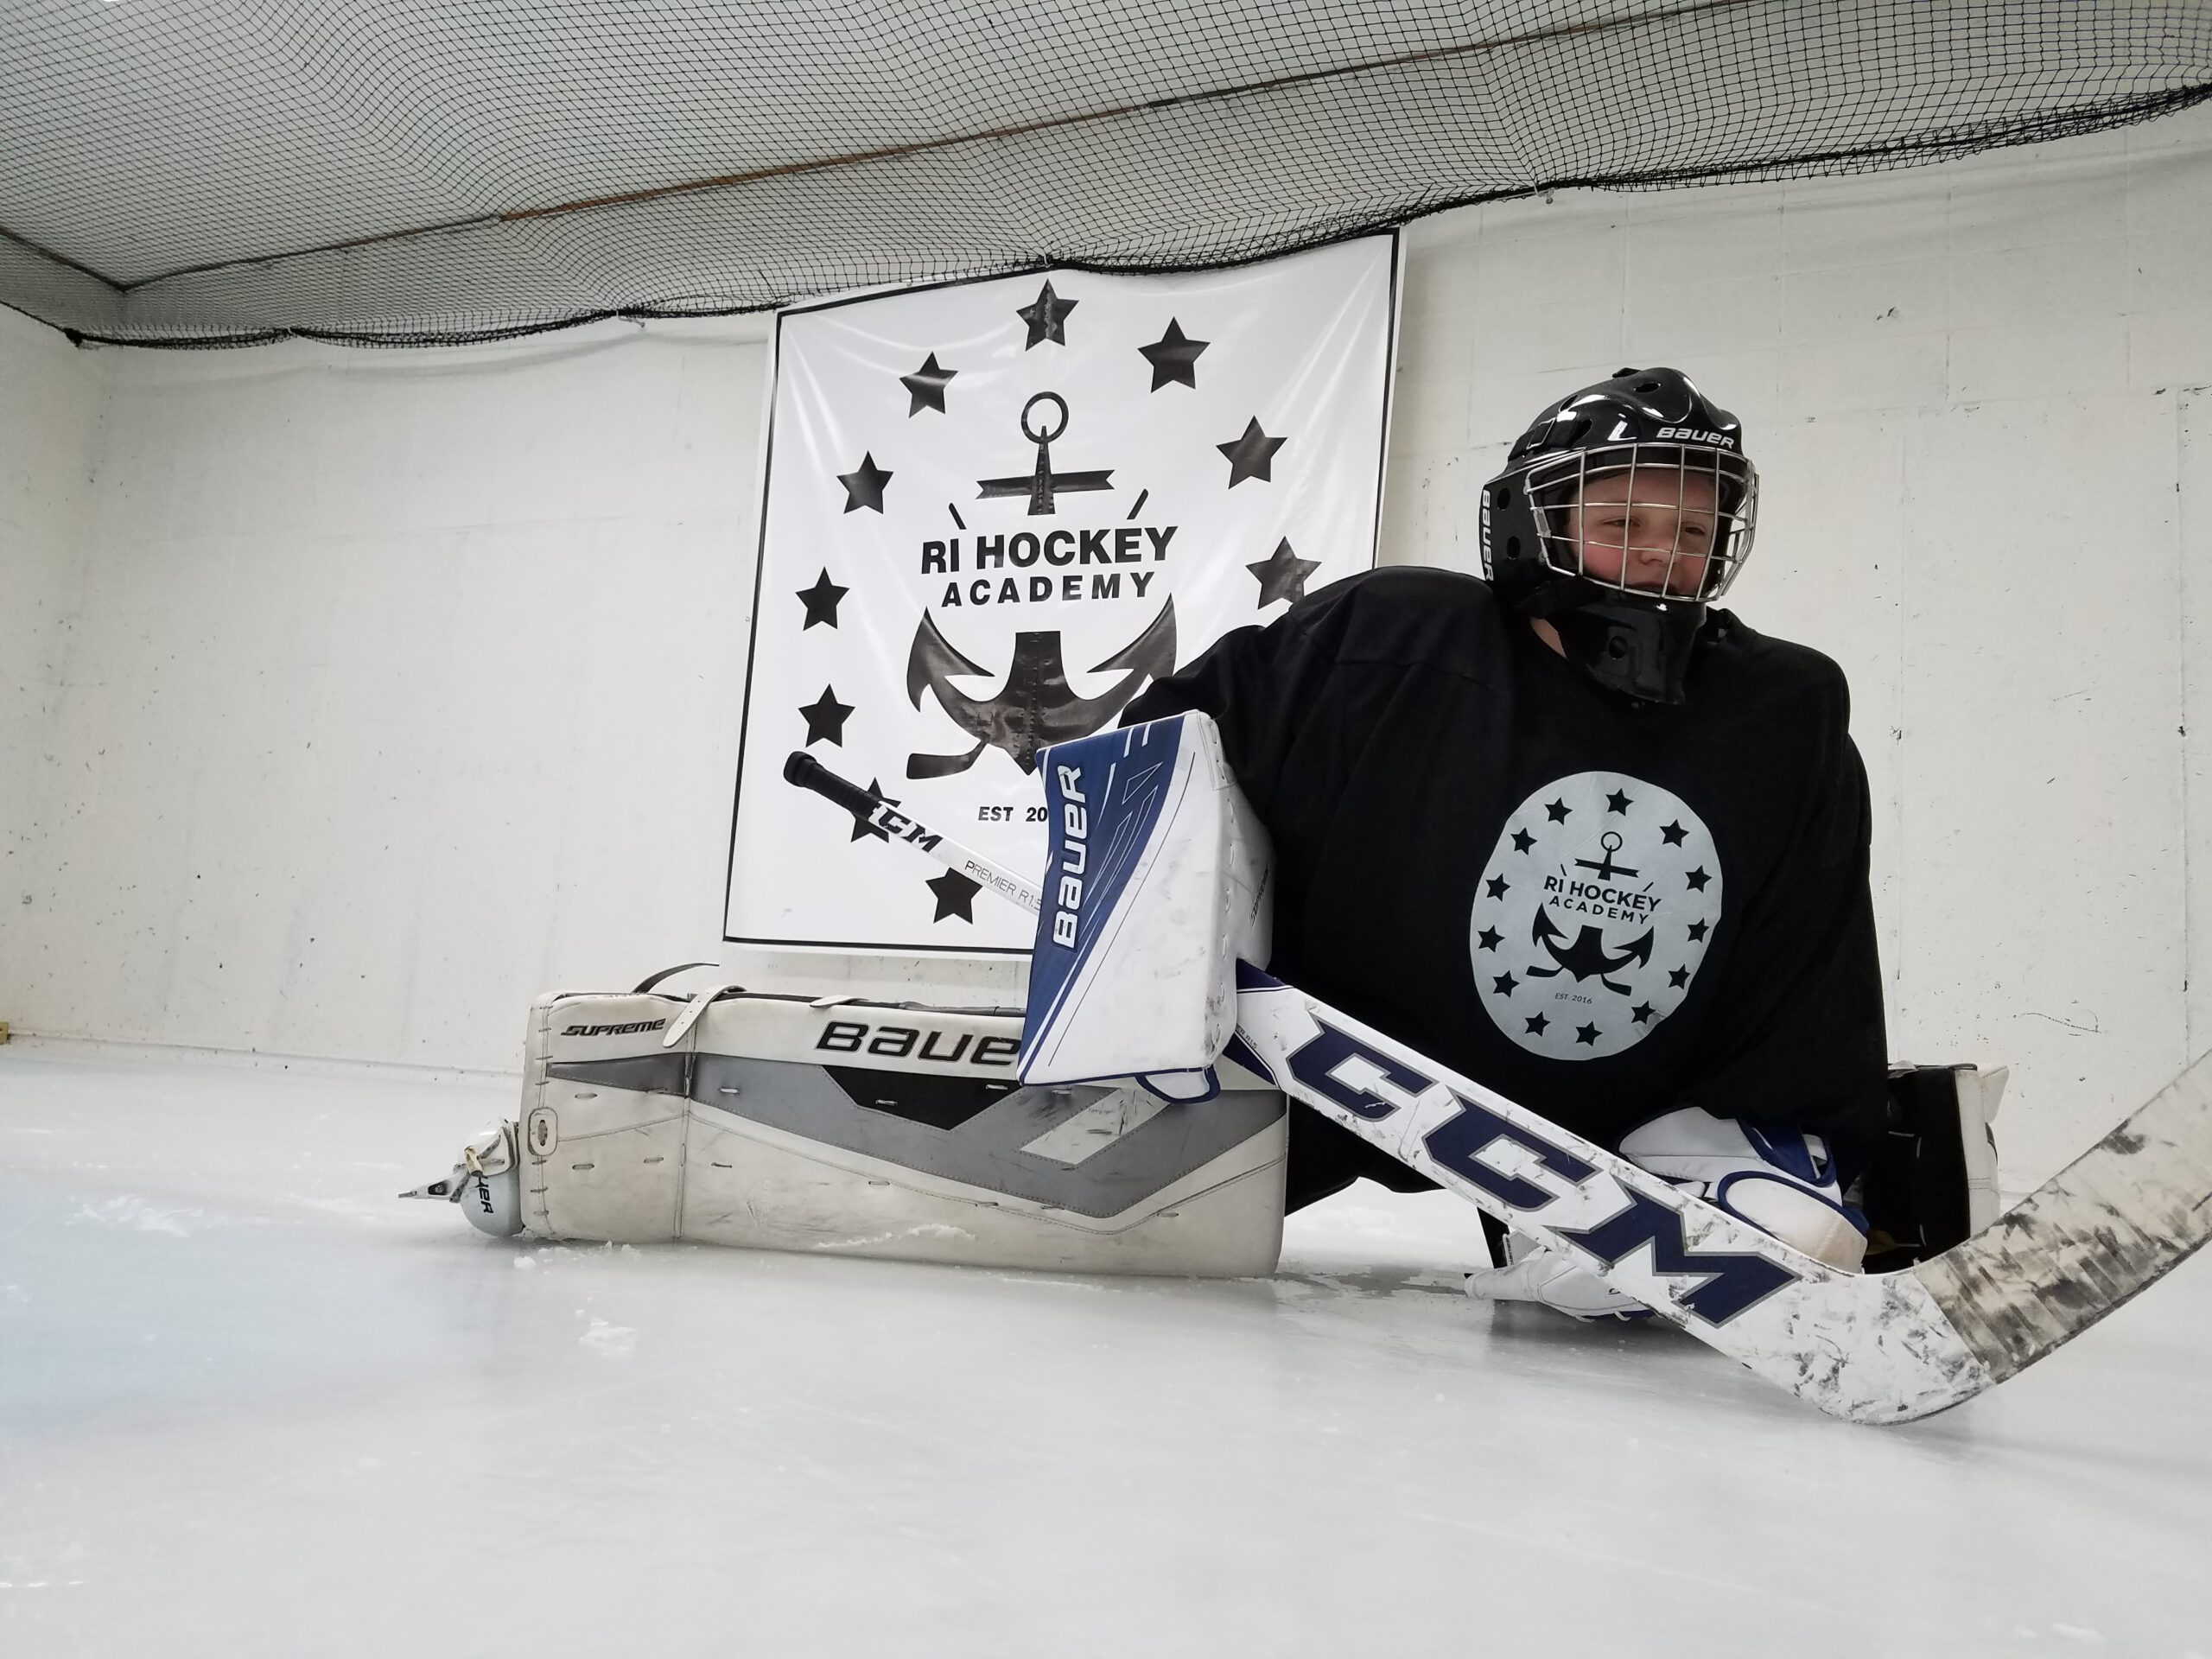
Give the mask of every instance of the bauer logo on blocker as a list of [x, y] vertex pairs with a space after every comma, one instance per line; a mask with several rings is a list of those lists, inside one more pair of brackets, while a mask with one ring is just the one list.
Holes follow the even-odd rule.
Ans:
[[1470, 950], [1481, 1006], [1503, 1033], [1527, 1051], [1562, 1061], [1603, 1058], [1632, 1048], [1681, 1006], [1707, 953], [1722, 912], [1722, 874], [1715, 844], [1703, 820], [1675, 793], [1624, 773], [1587, 772], [1557, 779], [1536, 790], [1510, 816], [1478, 883], [1470, 924]]

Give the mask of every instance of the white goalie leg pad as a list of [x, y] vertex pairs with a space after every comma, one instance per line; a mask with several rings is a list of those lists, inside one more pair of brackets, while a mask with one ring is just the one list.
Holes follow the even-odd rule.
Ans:
[[1623, 1155], [1832, 1267], [1855, 1272], [1863, 1260], [1866, 1239], [1864, 1223], [1847, 1207], [1822, 1137], [1717, 1116], [1696, 1108], [1684, 1108], [1647, 1122], [1622, 1140]]
[[1282, 1097], [1258, 1079], [1225, 1067], [1221, 1092], [1202, 1103], [1176, 1104], [1129, 1084], [1023, 1087], [1014, 1072], [1021, 1023], [1010, 1011], [930, 1008], [846, 1000], [727, 994], [700, 1013], [673, 1048], [662, 1037], [691, 1007], [672, 996], [569, 995], [543, 998], [532, 1011], [520, 1144], [522, 1219], [536, 1238], [638, 1243], [683, 1241], [1005, 1267], [1234, 1277], [1272, 1272], [1280, 1249], [1286, 1129]]
[[[1648, 1122], [1624, 1138], [1619, 1151], [1630, 1160], [1832, 1267], [1856, 1272], [1864, 1258], [1867, 1236], [1864, 1222], [1846, 1205], [1822, 1138], [1719, 1117], [1694, 1108], [1683, 1108]], [[1506, 1262], [1468, 1275], [1469, 1294], [1486, 1300], [1538, 1302], [1582, 1319], [1639, 1317], [1649, 1311], [1565, 1255], [1514, 1235], [1508, 1242]]]
[[[1230, 773], [1211, 717], [1194, 712], [1049, 747], [1040, 756], [1051, 843], [1032, 963], [1019, 1075], [1026, 1084], [1072, 1083], [1135, 1075], [1203, 1071], [1217, 1060], [1236, 1029], [1236, 962], [1265, 963], [1270, 951], [1270, 861], [1267, 837]], [[1161, 1090], [1182, 1099], [1205, 1090], [1162, 1083]]]
[[1465, 1286], [1469, 1294], [1486, 1301], [1535, 1303], [1583, 1320], [1611, 1319], [1630, 1320], [1650, 1319], [1650, 1310], [1633, 1298], [1614, 1289], [1561, 1252], [1545, 1248], [1518, 1234], [1505, 1238], [1503, 1263], [1468, 1274]]

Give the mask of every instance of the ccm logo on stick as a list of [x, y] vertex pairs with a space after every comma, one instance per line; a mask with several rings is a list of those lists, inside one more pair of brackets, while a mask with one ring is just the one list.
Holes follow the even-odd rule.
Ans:
[[[1648, 1246], [1654, 1271], [1669, 1275], [1702, 1275], [1702, 1281], [1675, 1299], [1687, 1310], [1716, 1325], [1730, 1320], [1799, 1275], [1758, 1254], [1691, 1250], [1680, 1214], [1642, 1194], [1623, 1189], [1586, 1161], [1535, 1132], [1444, 1090], [1457, 1111], [1423, 1137], [1423, 1146], [1437, 1164], [1522, 1215], [1533, 1215], [1596, 1179], [1615, 1186], [1625, 1206], [1595, 1227], [1576, 1230], [1552, 1228], [1554, 1236], [1610, 1267]], [[1376, 1122], [1414, 1104], [1440, 1085], [1398, 1057], [1381, 1052], [1321, 1020], [1319, 1033], [1289, 1056], [1289, 1069], [1298, 1080], [1337, 1106], [1362, 1119]]]
[[941, 837], [886, 804], [881, 804], [870, 815], [872, 823], [889, 835], [911, 843], [925, 851], [933, 850], [939, 843]]
[[1059, 874], [1053, 896], [1056, 906], [1052, 920], [1052, 938], [1056, 944], [1072, 949], [1076, 944], [1078, 917], [1084, 893], [1084, 876], [1087, 868], [1088, 803], [1082, 791], [1080, 768], [1061, 765], [1057, 770], [1057, 780], [1063, 797], [1062, 811], [1063, 847]]

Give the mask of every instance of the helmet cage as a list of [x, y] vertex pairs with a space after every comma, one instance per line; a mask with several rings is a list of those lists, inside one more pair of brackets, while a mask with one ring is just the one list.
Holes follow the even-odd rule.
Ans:
[[[1675, 597], [1703, 603], [1726, 594], [1750, 552], [1756, 516], [1757, 471], [1743, 454], [1701, 446], [1630, 442], [1595, 446], [1535, 461], [1525, 468], [1520, 483], [1538, 531], [1539, 557], [1548, 571], [1636, 598]], [[1610, 575], [1592, 570], [1592, 563], [1611, 564]], [[1663, 571], [1654, 567], [1658, 556], [1664, 556]], [[1588, 500], [1594, 487], [1605, 499]]]

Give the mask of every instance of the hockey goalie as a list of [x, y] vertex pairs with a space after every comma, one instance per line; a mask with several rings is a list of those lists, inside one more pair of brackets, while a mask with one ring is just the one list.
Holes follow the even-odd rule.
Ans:
[[[1202, 709], [1217, 721], [1226, 760], [1274, 842], [1278, 881], [1273, 973], [1584, 1136], [1681, 1183], [1826, 1263], [1858, 1269], [1869, 1242], [1859, 1195], [1891, 1130], [1880, 976], [1868, 882], [1869, 801], [1840, 669], [1819, 652], [1764, 636], [1716, 607], [1751, 551], [1758, 484], [1737, 421], [1676, 370], [1624, 370], [1541, 411], [1484, 492], [1480, 531], [1486, 582], [1432, 569], [1382, 569], [1317, 593], [1268, 628], [1240, 631], [1138, 700], [1133, 721]], [[1643, 1311], [1572, 1260], [1517, 1236], [1494, 1241], [1497, 1265], [1474, 1278], [1478, 1294], [1591, 1315]], [[1431, 1184], [1311, 1111], [1292, 1111], [1287, 1202], [1294, 1210], [1364, 1176], [1403, 1191]], [[1973, 1162], [1948, 1172], [1955, 1189], [1994, 1198], [1984, 1125], [1942, 1139]], [[1965, 1094], [1970, 1117], [1984, 1106], [1977, 1080]]]
[[1272, 1269], [1283, 1213], [1368, 1176], [1402, 1192], [1443, 1185], [1484, 1211], [1494, 1252], [1470, 1289], [1587, 1318], [1663, 1317], [1836, 1415], [1890, 1422], [1944, 1408], [2032, 1362], [2186, 1256], [2204, 1236], [2204, 1077], [2194, 1070], [1995, 1229], [1994, 1161], [1986, 1126], [2001, 1079], [1958, 1066], [1889, 1072], [1867, 882], [1867, 793], [1835, 664], [1713, 609], [1749, 552], [1758, 486], [1734, 419], [1669, 369], [1624, 372], [1547, 409], [1484, 492], [1484, 582], [1432, 570], [1380, 570], [1313, 594], [1270, 626], [1236, 632], [1134, 705], [1128, 728], [1048, 749], [1039, 760], [1052, 844], [1041, 879], [997, 868], [798, 754], [785, 775], [1038, 913], [1027, 1005], [1020, 1014], [747, 995], [548, 997], [533, 1012], [522, 1119], [481, 1139], [431, 1195], [454, 1197], [485, 1230], [556, 1238], [687, 1239], [1020, 1266], [1236, 1274]]

